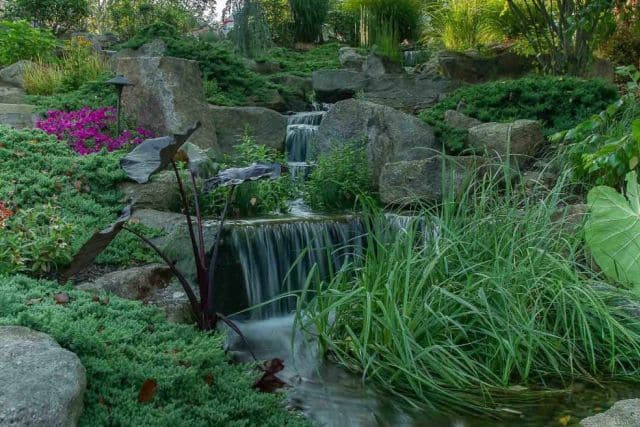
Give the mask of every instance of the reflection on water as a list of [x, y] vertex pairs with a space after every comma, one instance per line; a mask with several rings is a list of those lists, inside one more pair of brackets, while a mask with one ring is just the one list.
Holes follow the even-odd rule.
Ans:
[[[382, 426], [415, 427], [530, 427], [561, 426], [560, 417], [570, 416], [564, 420], [575, 426], [579, 420], [607, 408], [618, 400], [640, 396], [640, 389], [620, 386], [604, 389], [588, 390], [583, 386], [576, 386], [576, 392], [520, 407], [508, 408], [514, 412], [508, 419], [500, 420], [440, 415], [432, 412], [411, 410], [399, 400], [365, 385], [359, 377], [347, 372], [334, 364], [322, 361], [315, 343], [306, 339], [298, 332], [292, 340], [294, 318], [289, 316], [256, 321], [238, 322], [239, 326], [257, 357], [263, 359], [281, 358], [285, 363], [285, 369], [278, 376], [292, 387], [287, 389], [290, 404], [321, 425], [332, 427], [367, 427]], [[228, 348], [239, 361], [252, 362], [251, 358], [238, 338], [230, 331]]]

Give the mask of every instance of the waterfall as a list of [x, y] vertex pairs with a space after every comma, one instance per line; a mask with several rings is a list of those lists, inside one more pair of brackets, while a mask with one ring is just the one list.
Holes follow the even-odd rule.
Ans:
[[[267, 302], [287, 292], [300, 291], [304, 285], [309, 273], [315, 265], [321, 278], [327, 278], [330, 272], [338, 269], [348, 260], [362, 252], [364, 230], [359, 220], [346, 217], [341, 220], [331, 219], [255, 225], [235, 226], [230, 231], [230, 245], [241, 266], [248, 302], [250, 306]], [[288, 298], [276, 301], [254, 310], [252, 317], [264, 319], [290, 312], [295, 309], [296, 298]]]
[[327, 111], [314, 111], [312, 112], [304, 112], [291, 115], [288, 120], [288, 125], [312, 125], [319, 126]]
[[301, 124], [288, 125], [286, 141], [287, 159], [290, 162], [306, 162], [310, 151], [310, 145], [317, 133], [319, 125]]

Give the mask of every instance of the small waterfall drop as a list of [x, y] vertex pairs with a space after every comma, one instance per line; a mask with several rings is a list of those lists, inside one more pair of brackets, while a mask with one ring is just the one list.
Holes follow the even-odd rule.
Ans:
[[[306, 282], [309, 273], [315, 265], [321, 278], [326, 278], [332, 270], [337, 270], [352, 257], [361, 253], [364, 237], [364, 230], [359, 220], [354, 218], [342, 218], [341, 220], [331, 219], [297, 221], [284, 223], [236, 226], [230, 230], [230, 243], [242, 269], [248, 303], [252, 306], [269, 301], [285, 293], [300, 291]], [[296, 298], [285, 298], [265, 305], [254, 310], [252, 314], [254, 318], [263, 319], [288, 313], [295, 309]]]
[[286, 143], [287, 159], [290, 162], [306, 162], [310, 153], [310, 145], [317, 133], [319, 127], [318, 125], [304, 124], [293, 124], [288, 126], [287, 131]]

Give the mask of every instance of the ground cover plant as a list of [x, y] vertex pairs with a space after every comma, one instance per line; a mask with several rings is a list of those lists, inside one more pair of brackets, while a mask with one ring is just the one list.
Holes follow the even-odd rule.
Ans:
[[368, 219], [369, 229], [365, 254], [326, 283], [306, 288], [313, 298], [309, 304], [302, 303], [299, 322], [313, 329], [330, 357], [387, 391], [421, 408], [497, 415], [499, 408], [564, 390], [576, 380], [597, 383], [610, 379], [640, 381], [640, 325], [631, 308], [640, 302], [637, 294], [611, 286], [583, 264], [581, 236], [574, 234], [562, 210], [565, 176], [553, 190], [541, 198], [527, 196], [523, 188], [498, 189], [493, 180], [478, 183], [476, 192], [470, 192], [457, 201], [447, 200], [440, 208], [417, 211], [418, 219], [400, 229], [379, 212]]
[[492, 82], [478, 85], [463, 87], [455, 91], [434, 107], [421, 113], [421, 118], [432, 126], [446, 148], [454, 152], [458, 152], [464, 149], [466, 132], [449, 127], [443, 121], [445, 111], [461, 108], [461, 112], [484, 122], [507, 122], [519, 119], [540, 120], [546, 136], [572, 128], [582, 121], [601, 111], [619, 97], [615, 87], [598, 80], [586, 80], [568, 77], [553, 77], [531, 76], [518, 79]]
[[93, 81], [83, 83], [78, 89], [65, 92], [58, 92], [51, 96], [42, 96], [40, 95], [28, 96], [28, 102], [36, 106], [37, 112], [43, 114], [51, 110], [70, 111], [76, 111], [86, 107], [93, 109], [97, 109], [107, 107], [115, 107], [117, 102], [117, 96], [112, 86], [105, 83], [110, 77], [106, 75]]
[[[126, 179], [118, 163], [124, 152], [101, 153], [85, 156], [78, 155], [67, 144], [39, 130], [14, 130], [0, 126], [0, 197], [5, 209], [14, 213], [3, 221], [4, 227], [0, 237], [2, 248], [0, 252], [0, 272], [27, 272], [35, 274], [49, 274], [64, 266], [71, 256], [94, 231], [107, 225], [119, 214], [122, 196], [117, 186]], [[123, 235], [97, 262], [122, 265], [129, 265], [157, 260], [153, 253], [134, 241], [133, 237]]]
[[[79, 426], [143, 425], [148, 426], [184, 425], [195, 426], [302, 426], [309, 425], [308, 421], [284, 410], [282, 395], [256, 392], [251, 389], [260, 373], [247, 366], [230, 364], [222, 350], [224, 335], [201, 333], [194, 326], [169, 324], [157, 308], [111, 296], [101, 295], [96, 299], [91, 294], [68, 287], [60, 288], [53, 282], [32, 279], [24, 276], [0, 276], [0, 325], [21, 325], [49, 334], [62, 346], [77, 354], [87, 371], [87, 389], [84, 400], [84, 409]], [[145, 401], [140, 402], [139, 396], [143, 383], [154, 380], [158, 389]], [[67, 304], [57, 304], [53, 296], [61, 292], [70, 297]]]

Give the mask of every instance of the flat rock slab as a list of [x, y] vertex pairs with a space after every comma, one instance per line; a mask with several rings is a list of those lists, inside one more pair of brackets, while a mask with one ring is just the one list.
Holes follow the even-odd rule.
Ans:
[[35, 112], [35, 107], [31, 105], [21, 104], [0, 104], [0, 125], [4, 125], [19, 129], [26, 128], [33, 128], [37, 119], [37, 116]]
[[20, 88], [11, 86], [4, 85], [0, 84], [0, 104], [24, 104], [26, 101], [26, 94], [24, 90]]
[[83, 397], [86, 387], [86, 374], [83, 366], [75, 354], [60, 347], [50, 336], [24, 327], [14, 326], [5, 326], [0, 328], [0, 426], [23, 427], [64, 427], [75, 426], [83, 408]]
[[640, 426], [640, 399], [630, 399], [617, 402], [607, 411], [585, 419], [580, 422], [580, 426], [585, 427], [636, 427]]

